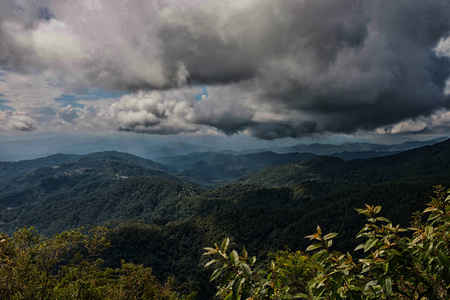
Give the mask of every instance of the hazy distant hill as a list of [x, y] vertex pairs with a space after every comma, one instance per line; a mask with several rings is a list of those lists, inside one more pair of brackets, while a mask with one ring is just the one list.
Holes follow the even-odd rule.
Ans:
[[75, 161], [79, 159], [79, 155], [56, 154], [47, 157], [36, 159], [30, 160], [26, 160], [15, 162], [0, 162], [0, 182], [13, 177], [23, 175], [34, 170], [44, 167], [48, 167], [62, 164]]
[[346, 151], [338, 153], [333, 153], [327, 156], [340, 158], [344, 160], [364, 159], [371, 158], [387, 156], [395, 154], [401, 152], [399, 151], [388, 152], [378, 151], [369, 151], [349, 152]]
[[370, 184], [382, 182], [412, 180], [418, 177], [433, 177], [438, 179], [450, 177], [450, 140], [448, 140], [437, 144], [403, 152], [389, 156], [375, 158], [346, 161], [338, 158], [330, 157], [319, 157], [298, 163], [272, 167], [258, 173], [245, 176], [235, 181], [247, 184], [257, 184], [269, 187], [276, 187], [295, 184], [305, 180], [337, 181], [338, 180], [345, 181], [356, 184]]
[[[169, 220], [181, 220], [220, 212], [255, 207], [292, 208], [298, 207], [309, 201], [348, 189], [357, 189], [395, 182], [437, 182], [450, 179], [450, 140], [441, 143], [385, 157], [347, 161], [333, 157], [316, 157], [305, 160], [311, 154], [303, 155], [297, 154], [281, 155], [270, 152], [237, 156], [213, 153], [199, 154], [173, 158], [173, 162], [205, 165], [204, 170], [223, 170], [221, 175], [261, 168], [266, 164], [284, 163], [292, 159], [299, 162], [271, 167], [263, 171], [245, 176], [236, 181], [245, 185], [228, 185], [208, 192], [193, 184], [197, 179], [167, 170], [165, 165], [124, 153], [114, 152], [102, 152], [79, 156], [61, 155], [8, 165], [11, 173], [24, 175], [3, 179], [3, 187], [0, 193], [0, 224], [9, 229], [23, 225], [32, 225], [52, 231], [83, 225], [94, 224], [116, 219]], [[20, 171], [14, 171], [15, 165]]]
[[66, 153], [83, 155], [95, 152], [106, 151], [116, 151], [129, 153], [151, 159], [158, 156], [183, 155], [194, 152], [219, 150], [201, 142], [198, 144], [194, 142], [174, 142], [164, 139], [158, 139], [147, 136], [129, 136], [117, 135], [105, 136], [61, 135], [56, 135], [52, 134], [30, 139], [17, 137], [17, 139], [10, 138], [0, 135], [0, 161], [14, 161], [37, 158], [51, 155], [57, 153]]
[[[422, 142], [407, 142], [395, 145], [385, 145], [365, 143], [344, 143], [340, 145], [324, 144], [300, 144], [291, 147], [273, 148], [273, 151], [253, 150], [243, 151], [248, 153], [243, 154], [235, 151], [208, 152], [202, 151], [183, 155], [171, 156], [170, 154], [174, 151], [172, 147], [164, 147], [154, 153], [165, 153], [165, 155], [154, 159], [169, 166], [173, 170], [178, 171], [188, 176], [193, 176], [202, 178], [206, 180], [210, 180], [214, 179], [219, 180], [216, 185], [224, 180], [229, 180], [246, 175], [261, 171], [270, 166], [281, 165], [300, 162], [314, 157], [318, 155], [323, 155], [340, 158], [344, 160], [363, 159], [381, 157], [392, 155], [403, 151], [437, 143], [443, 140], [443, 138]], [[197, 148], [186, 144], [179, 144], [181, 151], [191, 151]], [[250, 151], [258, 151], [253, 153]], [[283, 184], [281, 179], [280, 184]]]
[[0, 191], [0, 208], [10, 208], [26, 204], [31, 204], [54, 200], [85, 196], [93, 192], [107, 188], [112, 185], [129, 177], [140, 176], [154, 176], [162, 178], [179, 179], [176, 175], [166, 170], [163, 165], [125, 153], [113, 152], [101, 152], [82, 156], [74, 155], [55, 155], [48, 157], [34, 160], [11, 163], [0, 163], [2, 189]]
[[182, 142], [172, 142], [162, 145], [151, 147], [144, 148], [143, 153], [142, 154], [153, 159], [160, 157], [167, 157], [185, 155], [192, 153], [204, 152], [216, 150], [214, 147], [211, 147], [202, 145], [198, 145]]
[[200, 153], [193, 153], [185, 156], [165, 157], [157, 159], [157, 160], [170, 166], [177, 171], [183, 171], [188, 174], [195, 175], [201, 177], [229, 180], [240, 176], [262, 170], [270, 166], [294, 162], [298, 162], [312, 158], [317, 156], [309, 153], [299, 153], [279, 154], [272, 152], [265, 152], [242, 155], [235, 155], [212, 152], [204, 152]]
[[356, 143], [346, 142], [340, 145], [326, 144], [299, 144], [294, 146], [278, 148], [275, 152], [282, 153], [303, 152], [307, 152], [319, 155], [324, 155], [333, 156], [345, 152], [349, 153], [366, 152], [397, 152], [409, 150], [438, 143], [448, 139], [447, 137], [443, 137], [427, 141], [410, 141], [399, 144], [389, 145], [354, 142]]

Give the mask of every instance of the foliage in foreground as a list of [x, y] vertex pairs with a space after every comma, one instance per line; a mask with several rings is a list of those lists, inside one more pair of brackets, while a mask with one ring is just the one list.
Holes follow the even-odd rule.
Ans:
[[121, 268], [111, 269], [101, 269], [102, 260], [98, 258], [99, 254], [110, 245], [106, 236], [107, 232], [106, 227], [95, 227], [87, 234], [83, 234], [81, 229], [67, 231], [57, 234], [51, 239], [44, 239], [32, 228], [19, 229], [10, 237], [5, 234], [0, 234], [0, 299], [7, 299], [157, 299], [164, 300], [179, 299], [177, 293], [172, 290], [169, 282], [163, 285], [156, 281], [150, 268], [123, 262]]
[[279, 252], [266, 270], [255, 268], [256, 257], [249, 257], [244, 247], [240, 255], [236, 250], [228, 251], [229, 239], [225, 239], [219, 246], [205, 248], [205, 255], [213, 255], [214, 259], [210, 260], [205, 266], [216, 265], [210, 280], [219, 282], [217, 296], [222, 299], [295, 299], [299, 298], [310, 299], [450, 299], [450, 190], [446, 191], [439, 185], [435, 189], [435, 195], [424, 211], [415, 213], [411, 228], [405, 229], [380, 216], [381, 207], [366, 205], [365, 209], [356, 210], [367, 218], [367, 223], [356, 237], [364, 241], [354, 250], [363, 252], [358, 260], [349, 253], [344, 254], [330, 250], [336, 233], [324, 234], [319, 226], [315, 234], [305, 237], [316, 241], [305, 250], [316, 252], [310, 256], [301, 253]]

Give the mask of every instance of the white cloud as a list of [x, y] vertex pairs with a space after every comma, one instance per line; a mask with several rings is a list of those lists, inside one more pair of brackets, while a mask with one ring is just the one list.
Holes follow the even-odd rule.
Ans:
[[162, 92], [164, 91], [141, 92], [129, 95], [125, 95], [116, 103], [111, 106], [111, 109], [113, 117], [112, 121], [122, 130], [128, 130], [142, 132], [161, 134], [171, 134], [183, 132], [194, 132], [200, 130], [197, 125], [189, 123], [187, 117], [191, 112], [195, 103], [194, 96], [199, 90], [191, 89], [182, 89]]
[[450, 36], [448, 36], [448, 37], [440, 39], [435, 49], [437, 55], [441, 56], [445, 56], [450, 57]]
[[433, 131], [440, 132], [446, 132], [448, 127], [450, 127], [450, 111], [443, 109], [437, 111], [429, 116], [425, 117], [420, 117], [416, 119], [411, 119], [400, 122], [388, 127], [379, 128], [374, 132], [379, 133], [403, 134], [412, 133], [417, 133], [428, 132], [432, 133]]
[[[410, 0], [368, 2], [351, 0], [279, 0], [204, 0], [194, 1], [172, 0], [133, 1], [85, 0], [43, 0], [36, 2], [12, 0], [0, 3], [0, 67], [7, 68], [0, 80], [0, 91], [17, 111], [37, 122], [40, 129], [75, 130], [108, 130], [112, 128], [151, 133], [164, 133], [219, 131], [228, 134], [244, 132], [263, 138], [298, 137], [306, 134], [351, 133], [389, 127], [392, 132], [418, 131], [433, 127], [433, 120], [419, 121], [448, 106], [450, 62], [449, 12], [445, 0], [429, 2]], [[131, 92], [120, 99], [81, 101], [86, 107], [62, 107], [53, 100], [61, 95], [85, 91], [90, 87]], [[190, 85], [206, 85], [210, 96], [197, 102], [193, 100], [194, 90]], [[393, 11], [408, 10], [408, 15], [386, 13], [387, 5]], [[48, 8], [48, 14], [42, 17], [42, 7]]]
[[0, 93], [4, 94], [3, 98], [11, 101], [8, 105], [21, 112], [28, 112], [37, 107], [50, 106], [55, 106], [55, 102], [54, 99], [60, 97], [63, 92], [62, 88], [51, 83], [56, 79], [51, 72], [49, 72], [38, 74], [31, 74], [27, 75], [11, 71], [0, 71]]
[[36, 121], [29, 117], [23, 114], [18, 113], [13, 111], [0, 111], [0, 130], [5, 131], [10, 131], [8, 130], [17, 131], [33, 131], [37, 129], [37, 125]]

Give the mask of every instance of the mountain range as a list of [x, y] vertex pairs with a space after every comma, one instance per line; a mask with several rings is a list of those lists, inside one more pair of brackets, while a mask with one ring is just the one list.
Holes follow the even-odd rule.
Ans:
[[303, 237], [313, 232], [319, 223], [325, 231], [337, 231], [342, 233], [334, 240], [336, 249], [349, 252], [354, 246], [350, 241], [363, 221], [353, 209], [368, 204], [383, 205], [383, 214], [406, 226], [413, 209], [425, 204], [435, 184], [450, 186], [450, 140], [402, 152], [387, 156], [348, 160], [308, 153], [292, 153], [282, 154], [267, 152], [247, 154], [207, 152], [161, 158], [157, 162], [130, 154], [112, 151], [98, 152], [84, 155], [60, 154], [32, 160], [0, 163], [0, 229], [10, 234], [16, 227], [33, 226], [46, 236], [76, 227], [110, 223], [112, 246], [104, 255], [106, 266], [116, 266], [124, 259], [152, 266], [156, 275], [162, 279], [173, 275], [182, 288], [199, 291], [199, 299], [211, 299], [214, 288], [208, 284], [202, 267], [201, 248], [229, 235], [235, 245], [245, 244], [249, 251], [264, 259], [270, 251], [287, 247], [291, 249], [303, 249], [308, 243]]

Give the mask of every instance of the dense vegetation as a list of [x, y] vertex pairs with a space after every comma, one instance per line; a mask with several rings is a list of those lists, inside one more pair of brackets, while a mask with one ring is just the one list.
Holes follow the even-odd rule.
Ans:
[[272, 261], [267, 269], [252, 270], [256, 262], [256, 257], [250, 257], [244, 247], [240, 256], [236, 250], [228, 251], [229, 239], [224, 239], [220, 246], [207, 247], [205, 255], [213, 255], [214, 259], [210, 260], [205, 266], [216, 265], [210, 279], [219, 281], [217, 296], [222, 299], [292, 299], [297, 298], [314, 299], [447, 299], [450, 295], [450, 190], [445, 192], [441, 186], [437, 186], [432, 200], [424, 211], [415, 214], [410, 228], [406, 229], [394, 224], [389, 220], [380, 216], [381, 206], [372, 206], [366, 205], [365, 209], [356, 210], [366, 217], [367, 222], [356, 237], [364, 240], [354, 250], [363, 250], [362, 258], [358, 259], [347, 253], [332, 251], [333, 240], [339, 233], [324, 233], [318, 225], [315, 233], [306, 237], [315, 242], [305, 250], [317, 252], [312, 256], [297, 253], [279, 253], [276, 262]]
[[[382, 206], [369, 206], [356, 210], [367, 218], [366, 223], [356, 237], [364, 239], [354, 250], [363, 250], [364, 254], [345, 254], [331, 250], [338, 233], [325, 234], [319, 226], [314, 234], [306, 237], [318, 241], [308, 247], [306, 251], [319, 251], [310, 256], [298, 251], [283, 250], [268, 255], [273, 258], [267, 270], [244, 250], [240, 255], [235, 251], [227, 251], [230, 241], [227, 237], [220, 245], [205, 249], [216, 258], [206, 263], [205, 259], [200, 259], [200, 247], [194, 248], [192, 244], [199, 245], [206, 239], [216, 239], [222, 235], [219, 218], [204, 227], [198, 226], [200, 221], [162, 226], [137, 223], [122, 224], [112, 232], [103, 227], [93, 227], [86, 235], [80, 229], [63, 232], [49, 239], [41, 237], [33, 228], [18, 229], [10, 238], [3, 233], [0, 238], [0, 295], [5, 299], [178, 299], [191, 299], [195, 293], [185, 296], [180, 294], [195, 287], [211, 297], [211, 286], [201, 286], [199, 282], [205, 282], [208, 276], [197, 264], [219, 264], [211, 276], [211, 280], [220, 279], [217, 295], [223, 299], [292, 299], [296, 297], [312, 299], [413, 299], [447, 299], [450, 286], [450, 249], [448, 239], [450, 235], [450, 192], [438, 186], [424, 213], [415, 213], [409, 230], [405, 229], [378, 215]], [[170, 280], [162, 285], [154, 276], [151, 269], [125, 261], [145, 259], [157, 269], [164, 269], [171, 274], [185, 271], [186, 281], [182, 284]], [[229, 227], [228, 233], [238, 236], [250, 228], [244, 223]], [[120, 264], [115, 267], [108, 267], [99, 256], [103, 251], [102, 257], [111, 263], [120, 257]], [[140, 252], [144, 257], [136, 257], [136, 248], [142, 247]], [[123, 248], [118, 251], [107, 251], [112, 242], [112, 248]], [[157, 252], [167, 251], [163, 258]], [[187, 257], [186, 253], [197, 257]]]
[[278, 154], [267, 150], [266, 152], [238, 155], [211, 152], [193, 153], [188, 155], [182, 156], [160, 158], [159, 161], [168, 165], [173, 166], [172, 168], [179, 171], [183, 171], [183, 173], [193, 175], [204, 178], [215, 179], [224, 181], [260, 171], [270, 166], [298, 162], [316, 157], [316, 155], [309, 153], [300, 153]]
[[103, 261], [98, 258], [99, 254], [109, 246], [109, 242], [106, 237], [107, 229], [103, 227], [93, 227], [88, 234], [83, 234], [81, 229], [73, 230], [60, 233], [48, 239], [43, 238], [32, 228], [19, 229], [10, 237], [4, 234], [0, 235], [0, 298], [5, 299], [144, 299], [159, 299], [164, 300], [189, 299], [189, 296], [181, 296], [171, 287], [171, 283], [161, 284], [153, 277], [151, 268], [122, 261], [120, 268], [101, 268]]
[[[303, 259], [306, 255], [286, 249], [306, 249], [309, 242], [303, 238], [314, 231], [319, 223], [324, 232], [340, 232], [333, 240], [333, 248], [344, 253], [353, 250], [359, 242], [353, 238], [364, 223], [353, 209], [369, 202], [382, 207], [386, 218], [394, 220], [404, 227], [408, 225], [412, 213], [426, 204], [434, 184], [450, 185], [450, 141], [385, 157], [351, 161], [345, 161], [338, 158], [319, 157], [286, 165], [276, 166], [238, 179], [225, 185], [211, 189], [218, 181], [188, 176], [160, 164], [124, 153], [106, 152], [80, 156], [57, 155], [48, 158], [0, 165], [1, 174], [11, 173], [15, 176], [0, 176], [0, 229], [11, 236], [17, 227], [34, 226], [45, 238], [81, 226], [93, 226], [108, 222], [112, 230], [107, 233], [111, 244], [100, 256], [104, 262], [97, 272], [108, 268], [120, 272], [122, 260], [153, 269], [152, 274], [158, 282], [165, 282], [171, 276], [178, 293], [187, 294], [197, 291], [197, 299], [211, 299], [216, 292], [214, 285], [208, 283], [208, 271], [201, 267], [207, 262], [201, 251], [201, 245], [210, 245], [219, 239], [231, 236], [231, 248], [246, 245], [248, 252], [256, 254], [262, 263], [272, 260], [286, 262], [295, 257]], [[266, 153], [259, 156], [237, 157], [241, 169], [246, 169], [244, 157], [258, 165], [258, 157], [273, 156]], [[66, 257], [58, 266], [71, 265]], [[276, 161], [284, 156], [274, 156]]]

